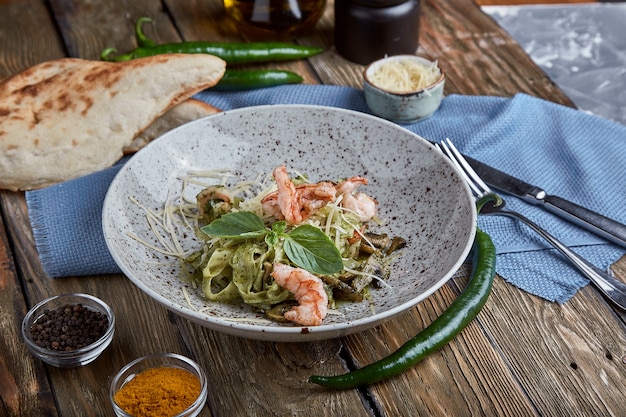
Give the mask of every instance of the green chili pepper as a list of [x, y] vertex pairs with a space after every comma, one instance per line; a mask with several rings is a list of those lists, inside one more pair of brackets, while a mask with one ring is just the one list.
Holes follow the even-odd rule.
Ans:
[[194, 41], [162, 44], [158, 45], [144, 34], [141, 28], [142, 23], [152, 19], [146, 18], [141, 18], [136, 22], [135, 33], [139, 47], [127, 54], [113, 56], [116, 50], [110, 47], [102, 51], [101, 60], [119, 62], [144, 57], [168, 53], [185, 53], [192, 54], [203, 53], [218, 56], [231, 65], [240, 64], [294, 60], [307, 58], [323, 52], [323, 48], [312, 47], [279, 42], [261, 42], [237, 43]]
[[156, 42], [149, 38], [144, 34], [142, 30], [142, 26], [144, 22], [148, 22], [152, 23], [154, 21], [150, 18], [146, 17], [142, 17], [137, 20], [135, 27], [135, 33], [138, 44], [141, 47], [152, 47], [157, 46]]
[[300, 75], [290, 71], [278, 70], [227, 70], [218, 83], [211, 89], [218, 91], [231, 91], [262, 88], [286, 84], [302, 83], [303, 79]]
[[285, 43], [275, 42], [228, 43], [195, 41], [164, 44], [149, 47], [139, 47], [127, 54], [112, 56], [115, 52], [115, 48], [107, 48], [101, 54], [101, 59], [114, 62], [128, 61], [132, 59], [168, 53], [208, 54], [218, 56], [231, 65], [265, 62], [287, 61], [307, 58], [322, 52], [322, 48], [311, 47]]
[[390, 356], [359, 369], [342, 375], [334, 376], [311, 376], [308, 381], [325, 387], [341, 389], [354, 388], [375, 383], [402, 373], [445, 345], [466, 327], [477, 315], [487, 300], [490, 293], [495, 274], [495, 266], [496, 254], [494, 245], [489, 235], [477, 228], [473, 249], [474, 253], [473, 266], [471, 277], [464, 291], [450, 306], [447, 310], [418, 335], [408, 341]]

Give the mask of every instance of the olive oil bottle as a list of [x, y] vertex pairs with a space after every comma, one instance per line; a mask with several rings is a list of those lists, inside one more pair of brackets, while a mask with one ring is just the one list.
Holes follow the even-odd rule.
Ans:
[[245, 36], [252, 40], [289, 40], [310, 33], [323, 13], [326, 5], [326, 0], [224, 0], [224, 7], [227, 15], [235, 21], [238, 29]]

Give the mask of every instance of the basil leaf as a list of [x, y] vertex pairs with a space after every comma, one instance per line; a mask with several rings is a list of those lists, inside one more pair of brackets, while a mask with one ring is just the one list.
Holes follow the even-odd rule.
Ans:
[[286, 254], [291, 261], [298, 266], [310, 272], [322, 275], [329, 275], [341, 271], [343, 267], [343, 262], [339, 251], [329, 237], [319, 229], [310, 225], [301, 225], [288, 234], [284, 235], [284, 249]]
[[272, 230], [272, 231], [268, 233], [265, 237], [265, 241], [268, 246], [270, 248], [276, 245], [279, 241], [279, 234]]
[[282, 234], [285, 232], [287, 225], [288, 224], [284, 221], [278, 221], [271, 225], [272, 230], [278, 234]]
[[264, 235], [268, 232], [261, 218], [252, 212], [243, 211], [229, 213], [215, 220], [208, 225], [201, 228], [201, 231], [212, 237], [239, 239], [257, 238]]

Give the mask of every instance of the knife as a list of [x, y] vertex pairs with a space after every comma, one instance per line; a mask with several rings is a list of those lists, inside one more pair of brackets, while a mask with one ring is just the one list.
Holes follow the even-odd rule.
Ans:
[[498, 190], [518, 197], [532, 204], [542, 206], [549, 211], [618, 245], [626, 248], [626, 225], [620, 223], [560, 197], [548, 194], [541, 188], [527, 183], [523, 181], [474, 159], [463, 155], [481, 178], [488, 184]]

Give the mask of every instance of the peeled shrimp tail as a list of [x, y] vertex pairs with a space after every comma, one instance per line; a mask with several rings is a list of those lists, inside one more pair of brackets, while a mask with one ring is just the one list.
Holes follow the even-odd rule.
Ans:
[[334, 184], [330, 182], [321, 182], [314, 184], [301, 184], [296, 187], [289, 177], [285, 166], [280, 166], [275, 169], [273, 173], [278, 189], [275, 193], [271, 193], [262, 200], [262, 205], [265, 212], [280, 220], [285, 220], [290, 224], [295, 225], [301, 223], [327, 204], [336, 199], [336, 190]]
[[321, 324], [327, 313], [328, 305], [328, 297], [324, 288], [323, 283], [320, 278], [300, 268], [295, 268], [284, 264], [276, 263], [273, 268], [272, 276], [278, 284], [293, 294], [299, 304], [283, 314], [286, 319], [305, 326], [317, 326]]
[[285, 165], [276, 168], [273, 174], [278, 187], [278, 205], [286, 221], [291, 224], [299, 224], [303, 220], [301, 215], [295, 186], [289, 177]]
[[376, 200], [362, 192], [355, 193], [355, 190], [361, 185], [367, 185], [368, 182], [366, 178], [360, 177], [352, 177], [336, 186], [338, 194], [344, 196], [340, 206], [355, 213], [358, 215], [360, 221], [367, 222], [376, 216], [377, 212], [377, 204]]

